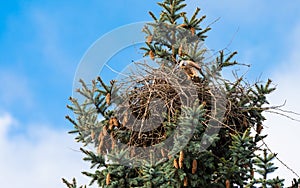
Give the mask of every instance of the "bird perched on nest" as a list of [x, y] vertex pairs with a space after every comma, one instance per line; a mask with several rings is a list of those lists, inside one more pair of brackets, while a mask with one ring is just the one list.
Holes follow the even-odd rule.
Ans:
[[200, 73], [203, 77], [204, 75], [202, 71], [200, 66], [196, 63], [190, 60], [182, 60], [181, 62], [180, 60], [179, 66], [180, 68], [184, 70], [184, 71], [188, 77], [188, 78], [193, 80], [193, 79], [198, 77], [199, 79]]

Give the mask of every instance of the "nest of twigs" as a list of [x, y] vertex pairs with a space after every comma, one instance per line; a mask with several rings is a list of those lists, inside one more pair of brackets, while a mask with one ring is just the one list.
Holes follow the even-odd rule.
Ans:
[[[215, 119], [218, 123], [218, 125], [210, 125], [210, 121], [215, 118], [213, 114], [217, 107], [216, 105], [219, 95], [216, 91], [216, 86], [212, 86], [211, 79], [200, 78], [196, 79], [189, 79], [185, 73], [180, 69], [171, 68], [163, 64], [156, 68], [145, 63], [136, 63], [135, 66], [134, 74], [129, 74], [119, 79], [114, 86], [112, 93], [111, 100], [116, 106], [112, 117], [116, 122], [114, 128], [109, 128], [110, 132], [110, 138], [106, 141], [105, 147], [101, 147], [99, 152], [104, 153], [114, 148], [117, 143], [121, 143], [123, 147], [128, 147], [131, 151], [131, 157], [139, 155], [149, 155], [146, 151], [142, 154], [138, 149], [154, 146], [161, 143], [167, 139], [177, 127], [179, 122], [179, 118], [184, 107], [194, 105], [195, 101], [200, 105], [204, 105], [205, 112], [202, 123], [205, 127], [219, 126], [215, 129], [220, 129], [219, 139], [215, 148], [211, 149], [216, 156], [223, 156], [228, 151], [231, 141], [228, 132], [234, 134], [241, 133], [251, 126], [260, 126], [260, 120], [253, 118], [249, 110], [242, 108], [240, 101], [243, 97], [247, 96], [247, 88], [238, 85], [235, 90], [230, 93], [226, 93], [226, 101], [223, 101], [225, 111], [222, 119]], [[223, 85], [217, 85], [219, 91], [226, 92]], [[159, 157], [162, 157], [170, 151], [164, 151]], [[196, 135], [192, 138], [198, 138], [202, 135]]]
[[211, 117], [210, 112], [213, 104], [212, 99], [213, 94], [208, 83], [197, 79], [193, 80], [188, 78], [181, 69], [175, 69], [163, 65], [158, 68], [154, 68], [144, 63], [137, 63], [138, 69], [132, 74], [125, 78], [119, 79], [120, 81], [115, 86], [117, 106], [115, 116], [117, 116], [120, 121], [121, 126], [120, 130], [122, 133], [126, 132], [127, 136], [121, 135], [117, 138], [121, 138], [123, 144], [130, 146], [143, 147], [153, 146], [163, 142], [172, 132], [177, 126], [183, 107], [195, 105], [194, 104], [196, 100], [199, 105], [204, 104], [207, 111], [206, 114], [205, 120], [206, 125]]

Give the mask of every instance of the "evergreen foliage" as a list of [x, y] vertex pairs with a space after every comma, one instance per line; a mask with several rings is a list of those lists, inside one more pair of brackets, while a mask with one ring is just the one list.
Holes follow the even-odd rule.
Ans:
[[[92, 150], [80, 149], [86, 156], [84, 160], [90, 162], [92, 172], [81, 172], [91, 178], [90, 185], [95, 184], [101, 187], [233, 187], [283, 187], [283, 179], [277, 178], [269, 179], [269, 175], [277, 169], [272, 162], [276, 155], [265, 149], [263, 139], [267, 136], [262, 134], [263, 123], [265, 119], [263, 112], [271, 108], [267, 100], [267, 95], [275, 90], [271, 85], [270, 79], [264, 84], [256, 83], [252, 85], [246, 83], [244, 77], [239, 77], [233, 82], [223, 79], [221, 72], [228, 67], [237, 66], [238, 62], [232, 60], [237, 53], [233, 52], [227, 54], [223, 51], [219, 52], [213, 63], [206, 61], [209, 51], [203, 45], [210, 27], [202, 28], [202, 22], [206, 16], [198, 17], [200, 11], [197, 7], [190, 20], [183, 9], [186, 5], [183, 0], [163, 0], [159, 5], [163, 9], [158, 17], [154, 13], [148, 12], [154, 21], [146, 25], [143, 31], [147, 34], [145, 45], [142, 49], [145, 56], [149, 57], [160, 65], [159, 69], [144, 65], [148, 72], [144, 77], [130, 80], [135, 87], [127, 88], [126, 92], [121, 94], [128, 100], [129, 108], [136, 119], [147, 119], [149, 114], [147, 98], [154, 99], [158, 98], [167, 106], [165, 111], [160, 114], [164, 116], [163, 122], [150, 131], [142, 133], [128, 128], [130, 123], [123, 108], [116, 109], [112, 108], [113, 104], [119, 105], [120, 95], [117, 81], [112, 81], [106, 85], [99, 76], [89, 87], [81, 80], [82, 88], [77, 90], [85, 99], [82, 103], [71, 97], [71, 105], [66, 106], [75, 114], [76, 118], [66, 117], [74, 126], [74, 130], [69, 132], [76, 135], [76, 141], [88, 145], [92, 144], [96, 151]], [[218, 127], [210, 124], [212, 115], [216, 107], [214, 101], [220, 91], [224, 93], [226, 100], [221, 108], [226, 109]], [[196, 98], [191, 106], [183, 106], [177, 96], [177, 89], [188, 90], [190, 86], [185, 82], [192, 82], [192, 86], [196, 92]], [[195, 62], [202, 66], [198, 76], [189, 77], [178, 69], [179, 63], [185, 60]], [[173, 76], [174, 70], [178, 70], [179, 83], [171, 86], [169, 78]], [[160, 152], [144, 152], [143, 148], [160, 145]], [[77, 188], [76, 180], [69, 181], [62, 179], [68, 188]], [[168, 138], [173, 138], [173, 146], [166, 149], [163, 143]], [[216, 77], [220, 82], [219, 88], [214, 88], [210, 85]], [[205, 129], [218, 130], [218, 133], [208, 134]], [[181, 147], [182, 143], [191, 134], [186, 146]], [[299, 182], [295, 179], [292, 187], [297, 187]], [[122, 120], [116, 114], [122, 111]], [[138, 156], [139, 160], [133, 163], [132, 159]], [[127, 147], [119, 146], [120, 142]], [[172, 134], [176, 130], [180, 130], [176, 134]]]

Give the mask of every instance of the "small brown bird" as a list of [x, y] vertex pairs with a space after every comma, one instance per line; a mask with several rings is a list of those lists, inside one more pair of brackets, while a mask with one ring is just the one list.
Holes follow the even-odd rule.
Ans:
[[201, 68], [198, 64], [190, 60], [182, 60], [181, 62], [180, 60], [179, 66], [180, 68], [184, 70], [184, 71], [187, 75], [189, 79], [191, 79], [195, 77], [199, 77], [199, 72], [202, 76], [203, 74]]

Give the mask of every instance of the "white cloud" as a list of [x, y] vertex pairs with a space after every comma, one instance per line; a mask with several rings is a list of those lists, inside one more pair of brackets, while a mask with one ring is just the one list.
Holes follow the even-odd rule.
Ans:
[[[299, 82], [300, 74], [300, 21], [298, 26], [293, 25], [298, 18], [294, 16], [297, 14], [296, 8], [299, 2], [282, 3], [281, 1], [275, 1], [271, 4], [263, 1], [254, 0], [250, 1], [240, 1], [236, 0], [222, 1], [198, 1], [187, 0], [188, 7], [187, 10], [190, 14], [198, 6], [203, 10], [202, 14], [206, 14], [209, 21], [221, 17], [221, 21], [213, 26], [213, 31], [217, 31], [212, 41], [222, 47], [227, 44], [237, 27], [241, 28], [237, 36], [244, 36], [244, 41], [234, 38], [233, 42], [239, 44], [239, 49], [247, 44], [247, 49], [239, 52], [243, 54], [242, 59], [242, 63], [253, 64], [253, 67], [258, 66], [262, 66], [261, 63], [268, 63], [263, 65], [273, 74], [268, 75], [274, 82], [277, 86], [277, 90], [268, 98], [272, 105], [282, 105], [286, 99], [287, 101], [284, 109], [300, 113], [300, 100], [299, 96], [300, 92]], [[268, 134], [266, 141], [273, 152], [278, 153], [278, 158], [300, 175], [299, 149], [300, 137], [300, 123], [276, 114], [266, 113], [267, 119], [263, 133]], [[245, 43], [245, 40], [256, 30], [244, 30], [250, 26], [257, 29], [264, 37], [264, 33], [269, 33], [260, 25], [265, 25], [274, 26], [273, 31], [276, 37], [273, 41], [265, 41], [263, 37], [254, 42]], [[297, 178], [294, 174], [278, 161], [274, 161], [279, 168], [273, 175], [286, 179], [285, 185], [289, 187], [293, 178]], [[270, 54], [282, 59], [272, 59], [274, 60], [264, 62], [256, 61], [263, 55]], [[300, 119], [300, 116], [289, 114], [295, 118]], [[272, 48], [272, 45], [283, 45], [276, 48]], [[228, 28], [232, 28], [231, 32], [228, 37]], [[276, 51], [269, 50], [274, 49], [278, 51]], [[282, 64], [278, 64], [281, 60]], [[280, 14], [285, 12], [287, 14]], [[256, 54], [254, 58], [253, 54]]]
[[81, 174], [81, 171], [89, 170], [88, 163], [83, 162], [82, 159], [83, 155], [81, 153], [76, 151], [79, 147], [65, 131], [59, 131], [48, 128], [50, 126], [37, 125], [33, 125], [27, 130], [27, 135], [8, 135], [11, 127], [21, 125], [8, 113], [0, 113], [0, 145], [1, 149], [0, 162], [0, 171], [1, 187], [7, 187], [22, 188], [26, 187], [39, 188], [67, 187], [60, 181], [63, 176], [69, 180], [76, 176], [80, 183], [85, 184], [89, 183], [89, 180]]
[[[300, 92], [299, 84], [300, 66], [300, 39], [299, 35], [300, 29], [300, 22], [291, 33], [291, 37], [286, 39], [287, 46], [291, 50], [281, 65], [275, 68], [271, 77], [277, 86], [277, 90], [270, 96], [270, 100], [271, 104], [278, 105], [283, 104], [286, 99], [286, 105], [282, 108], [284, 109], [300, 113], [300, 100], [299, 96]], [[266, 126], [269, 126], [263, 131], [268, 134], [267, 142], [275, 153], [278, 153], [278, 157], [291, 168], [296, 171], [296, 173], [300, 174], [300, 166], [299, 157], [300, 153], [299, 149], [300, 137], [300, 122], [293, 121], [280, 115], [272, 114], [267, 114]], [[291, 180], [297, 177], [285, 167], [277, 161], [276, 163], [280, 166], [278, 174], [286, 178], [287, 182], [286, 185], [290, 185]], [[284, 113], [296, 119], [300, 119], [299, 115]]]

